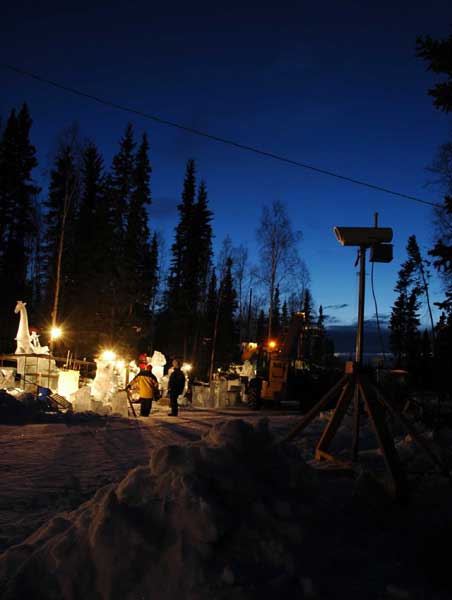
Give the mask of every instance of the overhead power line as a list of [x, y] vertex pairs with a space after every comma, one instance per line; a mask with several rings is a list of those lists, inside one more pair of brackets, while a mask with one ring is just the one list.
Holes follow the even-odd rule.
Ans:
[[116, 102], [104, 99], [69, 86], [64, 85], [36, 74], [6, 63], [0, 63], [0, 67], [28, 77], [56, 88], [94, 101], [107, 106], [142, 117], [146, 119], [184, 131], [202, 137], [260, 155], [268, 157], [279, 161], [358, 185], [437, 208], [443, 208], [440, 204], [432, 202], [410, 195], [399, 192], [374, 184], [365, 181], [352, 178], [347, 176], [298, 161], [270, 152], [232, 140], [218, 136], [138, 110], [129, 107]]

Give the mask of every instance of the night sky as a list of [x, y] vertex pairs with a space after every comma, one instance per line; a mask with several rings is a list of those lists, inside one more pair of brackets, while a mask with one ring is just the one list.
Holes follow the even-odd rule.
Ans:
[[[415, 56], [415, 38], [422, 33], [445, 39], [451, 31], [452, 11], [450, 0], [357, 2], [328, 0], [323, 2], [221, 3], [78, 2], [54, 3], [12, 2], [2, 9], [0, 28], [0, 60], [101, 98], [323, 169], [434, 202], [441, 202], [442, 191], [430, 183], [434, 177], [426, 171], [439, 145], [450, 136], [450, 118], [434, 109], [426, 91], [436, 80], [426, 69], [426, 64]], [[27, 101], [33, 119], [32, 140], [38, 150], [39, 166], [35, 176], [44, 184], [59, 133], [76, 120], [83, 134], [98, 143], [108, 167], [128, 121], [134, 124], [137, 134], [147, 131], [151, 146], [153, 206], [150, 211], [150, 225], [165, 235], [167, 248], [171, 247], [186, 160], [195, 158], [199, 177], [206, 180], [217, 248], [228, 233], [235, 245], [246, 242], [254, 255], [256, 230], [262, 206], [278, 199], [287, 204], [294, 228], [304, 232], [301, 253], [310, 269], [315, 305], [324, 304], [331, 323], [350, 324], [356, 319], [357, 303], [356, 249], [340, 247], [333, 234], [333, 225], [372, 226], [374, 211], [379, 213], [380, 225], [394, 228], [394, 262], [375, 265], [375, 287], [381, 315], [388, 315], [394, 299], [393, 289], [409, 235], [415, 233], [424, 252], [432, 243], [432, 210], [427, 206], [332, 178], [189, 134], [61, 91], [1, 68], [0, 114], [5, 117], [11, 108]], [[369, 285], [365, 315], [375, 313]], [[441, 299], [439, 283], [434, 283], [433, 301]]]

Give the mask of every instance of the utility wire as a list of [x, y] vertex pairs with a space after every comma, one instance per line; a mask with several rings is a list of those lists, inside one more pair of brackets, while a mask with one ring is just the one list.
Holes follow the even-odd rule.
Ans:
[[62, 90], [94, 101], [113, 108], [137, 115], [143, 118], [165, 125], [169, 126], [215, 141], [264, 156], [305, 169], [306, 169], [378, 191], [437, 208], [444, 208], [439, 204], [424, 200], [420, 198], [392, 190], [384, 187], [360, 180], [348, 177], [344, 175], [304, 163], [282, 156], [251, 146], [246, 145], [235, 141], [210, 134], [206, 132], [143, 112], [115, 102], [92, 95], [69, 86], [64, 85], [36, 74], [6, 63], [0, 63], [0, 67], [17, 73]]

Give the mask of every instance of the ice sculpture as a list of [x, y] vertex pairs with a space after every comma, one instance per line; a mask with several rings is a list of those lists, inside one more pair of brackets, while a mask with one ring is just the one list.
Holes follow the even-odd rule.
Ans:
[[[29, 329], [26, 302], [19, 300], [16, 304], [14, 311], [15, 314], [20, 314], [19, 326], [15, 340], [17, 343], [15, 354], [33, 355], [31, 356], [17, 358], [17, 373], [24, 377], [25, 389], [29, 386], [44, 385], [51, 389], [55, 389], [57, 385], [58, 370], [55, 361], [50, 358], [49, 350], [47, 346], [42, 347], [39, 342], [39, 337], [36, 332], [30, 334]], [[48, 355], [48, 358], [39, 356], [40, 355]]]

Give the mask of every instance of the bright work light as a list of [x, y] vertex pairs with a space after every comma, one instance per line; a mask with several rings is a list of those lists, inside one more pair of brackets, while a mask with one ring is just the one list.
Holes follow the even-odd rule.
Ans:
[[61, 337], [62, 333], [62, 329], [59, 327], [52, 327], [50, 334], [51, 340], [55, 340]]

